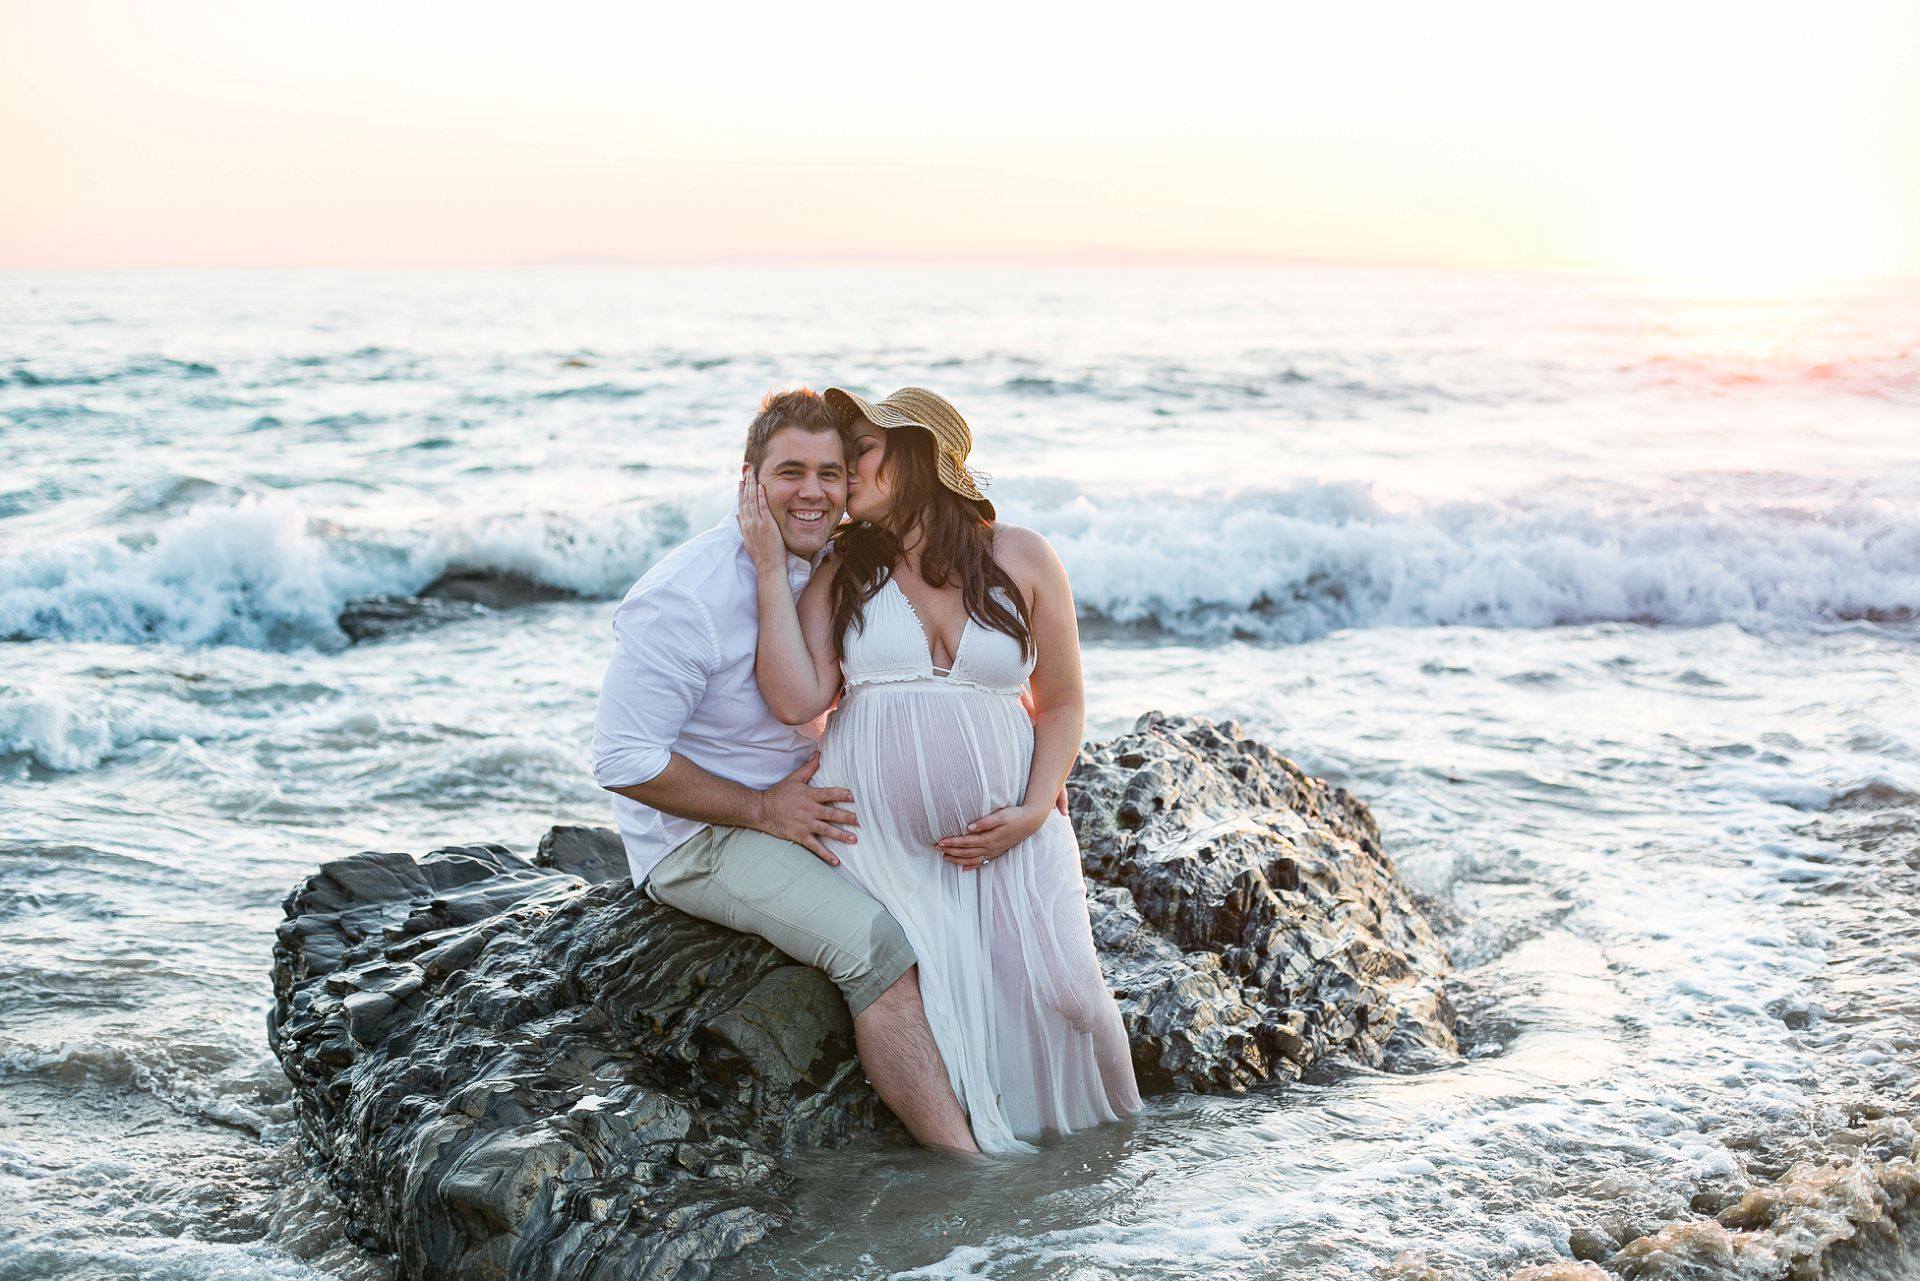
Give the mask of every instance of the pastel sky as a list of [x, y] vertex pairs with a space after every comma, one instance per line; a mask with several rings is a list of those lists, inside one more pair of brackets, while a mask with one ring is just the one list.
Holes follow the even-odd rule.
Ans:
[[1118, 260], [1288, 260], [1598, 268], [1612, 271], [1808, 277], [1920, 273], [1920, 5], [1904, 0], [1780, 4], [1759, 0], [1461, 0], [1454, 3], [962, 5], [783, 3], [575, 4], [0, 0], [0, 266], [460, 266], [599, 256], [675, 262], [727, 258]]

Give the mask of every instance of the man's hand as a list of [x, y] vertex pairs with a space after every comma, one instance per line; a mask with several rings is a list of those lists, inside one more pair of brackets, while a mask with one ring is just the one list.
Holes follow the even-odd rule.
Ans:
[[839, 860], [823, 844], [825, 838], [849, 845], [856, 843], [857, 820], [851, 809], [852, 793], [841, 788], [814, 788], [808, 784], [819, 767], [820, 755], [816, 751], [802, 767], [759, 794], [753, 829], [802, 845], [830, 866], [839, 866]]

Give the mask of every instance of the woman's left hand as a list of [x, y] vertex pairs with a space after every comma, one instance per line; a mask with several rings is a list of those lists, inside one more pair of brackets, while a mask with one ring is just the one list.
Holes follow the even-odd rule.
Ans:
[[1032, 807], [1021, 805], [997, 810], [971, 823], [964, 834], [945, 838], [936, 843], [944, 860], [965, 870], [976, 870], [1036, 833], [1052, 811], [1052, 806]]

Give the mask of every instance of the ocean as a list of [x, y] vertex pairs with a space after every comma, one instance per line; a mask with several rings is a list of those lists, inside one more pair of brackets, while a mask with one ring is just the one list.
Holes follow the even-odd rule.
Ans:
[[[935, 387], [967, 412], [1001, 517], [1043, 531], [1067, 563], [1084, 623], [1091, 738], [1116, 733], [1149, 709], [1229, 719], [1370, 803], [1404, 876], [1432, 905], [1455, 962], [1467, 1053], [1458, 1065], [1416, 1076], [1349, 1071], [1239, 1098], [1159, 1098], [1140, 1119], [965, 1178], [912, 1155], [809, 1158], [799, 1221], [737, 1271], [791, 1278], [1335, 1278], [1447, 1269], [1476, 1278], [1564, 1256], [1576, 1229], [1642, 1235], [1784, 1178], [1806, 1201], [1790, 1225], [1695, 1275], [1778, 1276], [1795, 1249], [1823, 1276], [1897, 1276], [1902, 1247], [1882, 1240], [1831, 1251], [1881, 1194], [1867, 1177], [1805, 1175], [1911, 1130], [1920, 1102], [1920, 284], [1737, 298], [1583, 276], [1354, 269], [819, 268], [743, 266], [420, 272], [0, 274], [0, 1278], [385, 1279], [296, 1154], [288, 1089], [264, 1043], [271, 942], [283, 895], [316, 864], [351, 851], [496, 841], [526, 853], [551, 824], [610, 822], [586, 756], [613, 601], [661, 552], [727, 514], [745, 423], [770, 386]], [[335, 622], [349, 599], [417, 590], [451, 567], [520, 574], [570, 596], [355, 646]]]

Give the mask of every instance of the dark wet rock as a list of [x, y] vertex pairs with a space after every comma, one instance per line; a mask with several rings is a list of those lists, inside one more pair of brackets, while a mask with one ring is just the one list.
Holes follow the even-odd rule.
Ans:
[[355, 599], [347, 603], [336, 621], [351, 643], [360, 643], [470, 619], [485, 614], [485, 608], [470, 603], [441, 601], [424, 597], [387, 595]]
[[386, 595], [354, 599], [345, 606], [337, 621], [342, 631], [355, 643], [469, 619], [493, 611], [574, 598], [574, 593], [517, 574], [503, 571], [457, 568], [448, 570], [414, 596]]
[[509, 609], [532, 604], [574, 598], [574, 593], [510, 572], [458, 568], [448, 570], [420, 593], [423, 598], [473, 604], [495, 610]]
[[1575, 1260], [1600, 1263], [1618, 1251], [1625, 1236], [1631, 1235], [1617, 1222], [1603, 1219], [1590, 1224], [1575, 1227], [1569, 1234], [1569, 1251]]
[[537, 865], [573, 874], [593, 883], [618, 880], [630, 875], [624, 847], [618, 833], [610, 829], [573, 826], [556, 826], [541, 838], [534, 859]]
[[592, 887], [575, 875], [531, 864], [495, 845], [425, 855], [366, 854], [329, 864], [290, 897], [276, 946], [271, 1042], [295, 1088], [303, 1148], [324, 1170], [368, 1244], [393, 1251], [407, 1277], [699, 1276], [707, 1260], [738, 1252], [782, 1221], [786, 1176], [774, 1155], [796, 1144], [832, 1143], [891, 1124], [858, 1074], [845, 1007], [825, 976], [789, 961], [771, 947], [652, 903], [620, 880]]
[[[702, 1278], [713, 1262], [751, 1248], [791, 1214], [786, 1156], [798, 1148], [906, 1140], [860, 1075], [845, 1007], [826, 978], [758, 941], [685, 916], [631, 889], [617, 836], [597, 829], [554, 828], [531, 863], [492, 844], [410, 855], [365, 853], [328, 864], [290, 896], [276, 946], [270, 1040], [293, 1084], [303, 1147], [341, 1196], [355, 1229], [415, 1278]], [[1097, 939], [1148, 1089], [1242, 1090], [1343, 1061], [1400, 1069], [1446, 1058], [1454, 1048], [1440, 947], [1385, 857], [1365, 806], [1241, 735], [1236, 727], [1149, 714], [1131, 733], [1089, 749], [1072, 783]]]

